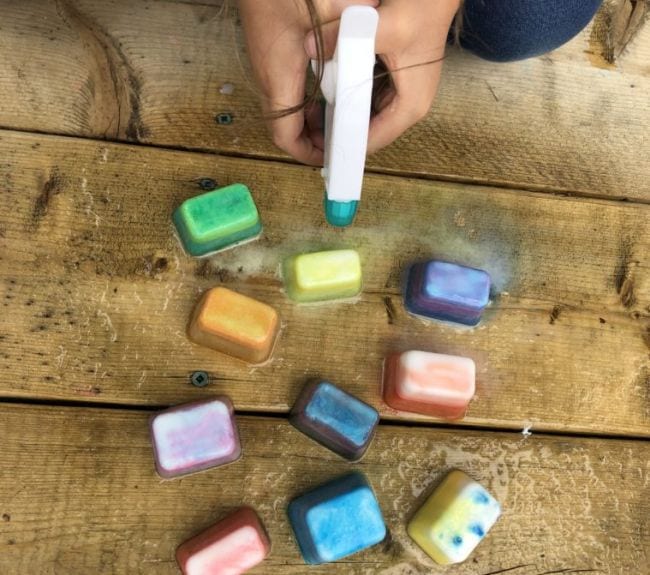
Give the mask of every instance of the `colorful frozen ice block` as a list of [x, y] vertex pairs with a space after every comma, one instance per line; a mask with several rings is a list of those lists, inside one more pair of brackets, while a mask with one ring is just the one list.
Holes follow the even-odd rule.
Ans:
[[333, 562], [376, 544], [383, 540], [386, 534], [386, 529], [380, 508], [373, 491], [366, 479], [361, 473], [353, 472], [322, 485], [291, 501], [288, 508], [289, 519], [304, 559], [309, 564], [317, 564]]
[[384, 368], [383, 396], [386, 404], [398, 410], [451, 419], [462, 418], [475, 392], [475, 365], [472, 359], [462, 357], [419, 351], [408, 351], [394, 354], [386, 358]]
[[433, 260], [413, 265], [409, 270], [405, 294], [405, 307], [412, 313], [429, 318], [458, 323], [473, 327], [479, 323], [482, 313], [489, 301], [490, 285], [490, 275], [485, 271], [447, 262]]
[[290, 422], [298, 429], [310, 437], [348, 460], [355, 461], [361, 458], [370, 444], [380, 415], [374, 408], [330, 383], [324, 381], [307, 383], [290, 413]]
[[211, 399], [187, 404], [171, 408], [152, 417], [150, 424], [150, 429], [157, 472], [164, 478], [171, 478], [226, 464], [239, 459], [241, 452], [238, 430], [235, 422], [233, 406], [228, 397], [220, 396]]
[[217, 287], [206, 292], [198, 303], [188, 328], [188, 335], [191, 340], [198, 344], [238, 358], [250, 363], [262, 363], [270, 357], [279, 331], [280, 324], [277, 312], [268, 305], [223, 287]]
[[288, 259], [283, 264], [283, 276], [287, 294], [293, 300], [301, 303], [321, 301], [354, 297], [360, 293], [362, 285], [362, 276], [360, 259], [358, 254], [354, 249], [338, 250], [301, 254]]
[[416, 513], [408, 525], [407, 530], [410, 537], [436, 562], [443, 565], [462, 562], [468, 557], [500, 516], [500, 505], [481, 485], [459, 470], [453, 470], [443, 481]]
[[187, 200], [176, 209], [173, 215], [173, 220], [184, 248], [191, 256], [201, 256], [218, 251], [242, 242], [253, 239], [261, 233], [262, 229], [258, 211], [248, 188], [242, 184], [233, 184], [226, 187], [208, 192]]
[[270, 552], [270, 541], [262, 523], [255, 511], [247, 507], [241, 507], [208, 529], [179, 546], [176, 552], [177, 561], [184, 575], [238, 575], [247, 571], [262, 562]]

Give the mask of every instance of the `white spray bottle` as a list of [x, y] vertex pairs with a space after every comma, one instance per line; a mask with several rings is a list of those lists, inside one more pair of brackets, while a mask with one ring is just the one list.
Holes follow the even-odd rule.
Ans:
[[375, 40], [378, 23], [378, 13], [374, 8], [363, 6], [350, 6], [342, 12], [337, 44], [333, 58], [324, 64], [321, 88], [325, 101], [325, 141], [323, 177], [325, 181], [326, 194], [324, 203], [326, 219], [331, 225], [343, 227], [353, 223], [361, 193], [368, 139], [375, 58]]

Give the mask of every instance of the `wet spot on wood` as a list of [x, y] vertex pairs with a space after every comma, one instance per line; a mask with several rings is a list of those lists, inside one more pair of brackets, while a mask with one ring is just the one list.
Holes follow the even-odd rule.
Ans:
[[549, 315], [549, 324], [554, 325], [557, 320], [559, 317], [562, 311], [562, 306], [558, 305], [555, 305], [552, 309]]
[[618, 294], [619, 294], [622, 305], [626, 308], [633, 306], [636, 300], [634, 293], [634, 281], [632, 277], [633, 269], [633, 246], [632, 241], [625, 237], [621, 239], [617, 263], [614, 273], [614, 285]]
[[220, 282], [225, 283], [234, 282], [235, 277], [231, 271], [226, 268], [215, 266], [208, 260], [203, 260], [196, 266], [194, 273], [195, 276], [203, 279], [218, 279]]
[[137, 273], [149, 276], [161, 274], [169, 269], [169, 260], [165, 257], [158, 257], [154, 254], [146, 256], [142, 260], [142, 264], [137, 271]]
[[42, 186], [41, 191], [35, 202], [32, 217], [33, 221], [37, 224], [48, 212], [52, 198], [56, 195], [61, 192], [62, 179], [57, 168], [55, 168]]
[[94, 386], [89, 386], [85, 388], [76, 388], [72, 390], [80, 395], [87, 396], [95, 396], [100, 395], [102, 391], [100, 387]]
[[626, 308], [632, 307], [636, 301], [634, 293], [634, 281], [630, 278], [626, 278], [623, 283], [619, 292], [622, 305]]
[[165, 257], [160, 257], [155, 260], [153, 267], [154, 273], [159, 273], [167, 270], [169, 266], [168, 259]]
[[[132, 67], [128, 64], [128, 84], [130, 88], [129, 100], [131, 109], [128, 123], [125, 132], [126, 135], [129, 140], [140, 141], [150, 136], [150, 130], [144, 124], [141, 117], [141, 107], [140, 103], [141, 83]], [[128, 62], [120, 47], [118, 51], [123, 62]]]
[[399, 542], [394, 539], [392, 535], [389, 530], [382, 544], [383, 550], [382, 548], [383, 553], [390, 555], [395, 558], [402, 556], [404, 550], [404, 546]]
[[384, 304], [387, 317], [387, 323], [391, 325], [394, 324], [395, 317], [396, 313], [394, 305], [390, 296], [385, 296], [383, 299]]

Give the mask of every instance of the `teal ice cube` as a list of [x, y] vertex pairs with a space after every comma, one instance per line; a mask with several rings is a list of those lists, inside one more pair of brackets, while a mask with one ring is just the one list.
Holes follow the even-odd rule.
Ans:
[[173, 215], [173, 220], [182, 244], [189, 255], [197, 257], [218, 251], [259, 236], [262, 230], [262, 226], [257, 208], [248, 187], [242, 184], [233, 184], [226, 187], [211, 191], [187, 200], [176, 209]]

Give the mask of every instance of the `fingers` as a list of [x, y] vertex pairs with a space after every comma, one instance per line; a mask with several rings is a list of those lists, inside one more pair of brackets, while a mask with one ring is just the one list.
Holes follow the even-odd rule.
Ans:
[[[364, 5], [376, 8], [380, 5], [379, 0], [333, 0], [329, 2], [329, 8], [325, 13], [320, 14], [323, 44], [324, 60], [332, 59], [336, 45], [338, 36], [340, 16], [344, 9], [351, 5]], [[310, 59], [317, 59], [316, 40], [316, 33], [312, 30], [307, 35], [304, 43], [305, 51]]]
[[[306, 124], [304, 110], [299, 108], [304, 99], [306, 69], [307, 59], [302, 55], [296, 57], [295, 52], [293, 57], [285, 52], [284, 57], [272, 60], [281, 64], [274, 74], [266, 75], [265, 89], [267, 96], [263, 102], [265, 113], [269, 116], [268, 127], [275, 145], [299, 161], [311, 165], [322, 165], [323, 157], [322, 149], [315, 146], [310, 137], [309, 128]], [[283, 114], [293, 108], [297, 108], [296, 112]]]
[[378, 10], [380, 16], [376, 39], [376, 52], [382, 56], [387, 68], [391, 73], [394, 89], [392, 94], [387, 94], [379, 105], [380, 112], [371, 119], [368, 144], [368, 153], [372, 153], [390, 144], [403, 133], [427, 115], [434, 101], [440, 79], [448, 29], [458, 6], [453, 3], [441, 3], [432, 20], [426, 24], [428, 41], [424, 42], [419, 38], [423, 22], [423, 14], [413, 3], [412, 10], [404, 10], [403, 3], [393, 0], [385, 0]]
[[299, 112], [288, 116], [270, 121], [270, 129], [273, 141], [275, 145], [299, 161], [308, 165], [323, 166], [323, 150], [316, 145], [312, 140], [308, 126], [305, 123], [305, 118], [303, 113]]
[[368, 154], [372, 153], [390, 144], [404, 132], [422, 119], [427, 115], [434, 100], [440, 78], [441, 62], [403, 69], [399, 68], [399, 59], [397, 59], [397, 70], [392, 73], [395, 90], [394, 95], [385, 95], [381, 104], [382, 108], [378, 114], [371, 119], [368, 140]]
[[[394, 51], [395, 47], [401, 44], [400, 40], [402, 33], [402, 29], [407, 27], [404, 21], [403, 11], [398, 10], [394, 4], [380, 5], [378, 9], [380, 17], [377, 32], [375, 48], [376, 53], [382, 54]], [[324, 56], [326, 60], [332, 58], [337, 44], [339, 25], [339, 18], [332, 20], [322, 24], [321, 28]], [[317, 59], [316, 42], [316, 34], [313, 29], [307, 35], [304, 43], [305, 51], [310, 59]]]
[[[432, 49], [439, 57], [444, 51], [448, 33], [454, 18], [459, 9], [460, 0], [413, 0], [406, 2], [402, 0], [384, 0], [378, 8], [379, 22], [376, 40], [376, 51], [379, 55], [402, 51], [411, 52], [411, 56], [419, 58], [418, 62], [433, 60]], [[415, 64], [416, 60], [403, 64], [408, 65]]]
[[293, 113], [282, 115], [283, 111], [299, 106], [302, 102], [304, 97], [304, 79], [298, 78], [292, 89], [290, 82], [269, 86], [270, 96], [268, 103], [268, 110], [271, 115], [278, 114], [267, 122], [274, 144], [300, 162], [311, 165], [323, 165], [323, 156], [322, 145], [319, 147], [315, 145], [310, 136], [310, 127], [305, 120], [305, 112], [301, 109]]
[[324, 103], [316, 102], [307, 107], [305, 111], [305, 118], [308, 131], [308, 135], [314, 146], [320, 150], [324, 150], [325, 143], [324, 140]]

